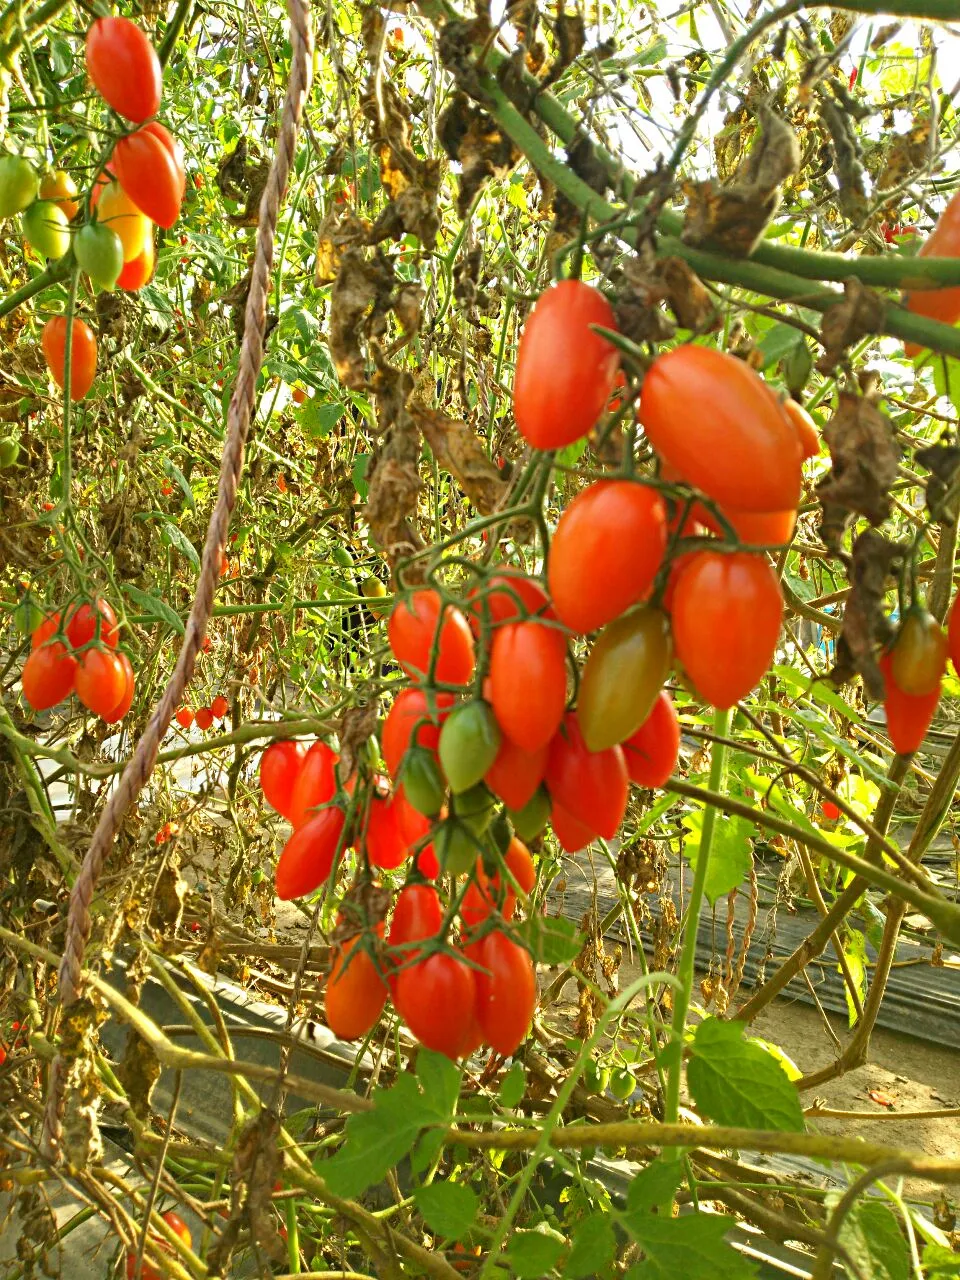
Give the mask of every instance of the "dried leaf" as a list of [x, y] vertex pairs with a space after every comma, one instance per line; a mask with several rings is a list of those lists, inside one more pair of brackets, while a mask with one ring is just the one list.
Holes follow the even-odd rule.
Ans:
[[698, 333], [707, 332], [716, 327], [718, 323], [716, 309], [710, 294], [698, 276], [686, 262], [676, 257], [667, 257], [660, 260], [660, 272], [666, 291], [666, 300], [681, 327]]
[[339, 378], [350, 389], [359, 390], [366, 386], [366, 357], [361, 348], [361, 332], [368, 337], [377, 337], [385, 330], [395, 278], [390, 264], [378, 250], [375, 257], [368, 261], [359, 248], [351, 247], [344, 250], [338, 275], [332, 290], [329, 333], [329, 346]]
[[844, 298], [824, 313], [821, 329], [821, 341], [824, 347], [824, 353], [817, 362], [816, 367], [820, 373], [830, 373], [849, 348], [866, 336], [882, 330], [887, 305], [881, 296], [854, 278], [845, 281]]
[[926, 168], [931, 158], [930, 143], [931, 128], [929, 117], [909, 130], [906, 134], [896, 135], [890, 140], [884, 167], [877, 181], [878, 190], [889, 190], [900, 186]]
[[152, 1046], [131, 1027], [128, 1032], [123, 1057], [116, 1069], [116, 1074], [125, 1091], [134, 1115], [142, 1120], [149, 1114], [151, 1095], [161, 1074], [160, 1062]]
[[502, 133], [495, 121], [463, 93], [456, 93], [443, 113], [438, 124], [438, 137], [448, 156], [461, 164], [460, 185], [457, 204], [459, 214], [465, 216], [477, 193], [491, 177], [503, 177], [513, 166], [519, 154], [510, 139]]
[[374, 697], [370, 702], [360, 706], [345, 708], [338, 726], [338, 738], [340, 743], [341, 777], [351, 777], [355, 769], [357, 758], [376, 731], [378, 718], [378, 700]]
[[928, 512], [932, 518], [936, 518], [947, 523], [952, 523], [956, 515], [955, 511], [942, 512], [940, 508], [950, 486], [956, 477], [960, 466], [960, 447], [947, 443], [941, 442], [916, 451], [914, 456], [917, 462], [931, 473], [926, 484], [926, 500]]
[[502, 504], [509, 487], [494, 463], [488, 458], [484, 446], [467, 423], [423, 406], [413, 405], [412, 410], [415, 420], [440, 465], [451, 473], [479, 512], [484, 515], [490, 514]]
[[579, 10], [573, 13], [567, 13], [558, 6], [559, 11], [555, 16], [553, 23], [553, 31], [557, 46], [557, 53], [542, 81], [542, 87], [546, 88], [555, 82], [563, 72], [581, 53], [585, 44], [585, 26], [582, 14]]
[[889, 1109], [894, 1108], [897, 1104], [898, 1099], [894, 1096], [880, 1089], [870, 1089], [867, 1092], [869, 1098], [878, 1105]]
[[835, 666], [829, 677], [836, 684], [846, 683], [858, 673], [862, 676], [865, 690], [873, 700], [881, 700], [885, 694], [884, 682], [876, 662], [877, 650], [889, 641], [892, 629], [884, 608], [884, 599], [893, 567], [903, 556], [903, 548], [872, 529], [863, 532], [855, 541], [848, 568], [848, 576], [851, 586], [844, 613], [842, 630], [837, 640]]
[[[410, 374], [396, 370], [386, 363], [375, 348], [378, 369], [372, 385], [375, 399], [378, 423], [384, 438], [382, 447], [372, 461], [368, 473], [368, 494], [365, 513], [375, 544], [383, 550], [392, 568], [422, 547], [422, 541], [411, 521], [416, 512], [421, 483], [419, 474], [420, 440], [418, 428], [406, 404], [414, 387]], [[413, 581], [416, 573], [407, 570], [406, 581]]]
[[837, 548], [850, 514], [864, 515], [873, 525], [878, 525], [890, 515], [891, 505], [889, 490], [896, 477], [900, 453], [892, 424], [878, 409], [872, 398], [842, 392], [836, 412], [823, 429], [823, 438], [829, 446], [833, 467], [818, 487], [823, 510], [821, 533], [828, 547]]
[[821, 115], [832, 140], [835, 162], [834, 167], [838, 184], [838, 202], [844, 215], [855, 223], [859, 223], [866, 214], [869, 204], [866, 191], [865, 172], [861, 156], [860, 145], [850, 113], [825, 96], [821, 101]]

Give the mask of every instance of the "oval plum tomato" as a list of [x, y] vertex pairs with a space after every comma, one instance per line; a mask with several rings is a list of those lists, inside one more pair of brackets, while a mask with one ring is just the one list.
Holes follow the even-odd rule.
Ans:
[[[960, 256], [960, 192], [956, 192], [940, 216], [930, 235], [919, 250], [918, 257], [953, 258]], [[960, 317], [960, 286], [950, 288], [917, 290], [908, 292], [904, 301], [906, 308], [913, 314], [953, 325]], [[904, 343], [907, 356], [913, 359], [924, 347], [909, 341]]]
[[550, 549], [548, 563], [548, 584], [556, 613], [562, 622], [576, 632], [586, 634], [613, 620], [648, 594], [665, 555], [667, 534], [667, 506], [655, 489], [625, 480], [600, 480], [576, 496], [561, 516]]
[[[97, 357], [97, 342], [92, 330], [81, 320], [73, 318], [70, 343], [71, 353], [71, 380], [70, 397], [74, 402], [83, 399], [89, 391], [96, 375]], [[58, 316], [50, 319], [43, 328], [41, 344], [47, 364], [56, 385], [64, 389], [67, 336], [66, 317]]]
[[496, 905], [506, 921], [512, 919], [516, 903], [516, 893], [510, 878], [515, 881], [522, 891], [529, 895], [536, 882], [536, 869], [531, 855], [525, 844], [514, 836], [503, 859], [510, 877], [501, 877], [499, 870], [488, 876], [481, 859], [477, 860], [473, 878], [462, 900], [460, 913], [465, 925], [472, 928], [485, 919]]
[[366, 828], [363, 837], [364, 847], [370, 864], [374, 867], [385, 870], [397, 869], [408, 857], [408, 847], [399, 822], [393, 798], [375, 793], [371, 799]]
[[111, 16], [96, 19], [87, 32], [85, 51], [87, 70], [95, 87], [103, 99], [122, 117], [140, 124], [156, 113], [160, 104], [162, 85], [162, 71], [155, 49], [144, 32], [129, 19]]
[[452, 707], [454, 699], [452, 694], [436, 692], [429, 697], [422, 689], [412, 688], [399, 692], [384, 721], [381, 732], [381, 749], [389, 774], [395, 779], [399, 772], [402, 760], [412, 741], [419, 746], [435, 752], [439, 742], [440, 724], [446, 711]]
[[465, 791], [479, 783], [495, 760], [502, 738], [495, 717], [489, 705], [478, 699], [456, 707], [446, 719], [441, 730], [438, 749], [440, 762], [453, 794]]
[[468, 1048], [474, 1023], [476, 993], [474, 971], [459, 956], [437, 952], [401, 971], [397, 978], [395, 1003], [398, 1012], [416, 1039], [427, 1048], [453, 1059], [460, 1057]]
[[575, 853], [585, 848], [597, 838], [598, 833], [572, 816], [563, 806], [554, 801], [551, 808], [551, 824], [562, 849], [569, 853]]
[[31, 634], [31, 649], [38, 648], [59, 631], [61, 624], [61, 614], [59, 611], [51, 615], [46, 616]]
[[821, 439], [815, 422], [806, 409], [797, 401], [789, 397], [781, 402], [784, 413], [793, 426], [800, 444], [803, 460], [817, 456], [821, 450]]
[[114, 288], [120, 275], [124, 268], [123, 245], [116, 233], [105, 225], [97, 222], [84, 225], [74, 237], [74, 253], [78, 264], [89, 276], [93, 283], [108, 291]]
[[185, 155], [183, 146], [178, 139], [173, 136], [167, 128], [158, 121], [154, 120], [143, 125], [139, 132], [149, 134], [158, 139], [171, 156], [178, 176], [181, 198], [186, 188]]
[[184, 729], [189, 729], [194, 722], [195, 715], [193, 709], [186, 707], [182, 707], [175, 713], [175, 718], [179, 726]]
[[390, 968], [388, 972], [388, 981], [394, 1000], [396, 996], [397, 970], [410, 963], [420, 954], [420, 949], [411, 947], [410, 944], [439, 936], [442, 927], [444, 911], [436, 890], [432, 884], [407, 884], [398, 895], [388, 936], [388, 946], [390, 950]]
[[454, 876], [465, 874], [473, 867], [480, 847], [477, 836], [465, 823], [450, 818], [443, 821], [437, 826], [434, 837], [434, 847], [439, 866], [449, 875]]
[[550, 797], [542, 784], [523, 808], [519, 810], [510, 810], [509, 817], [516, 833], [522, 840], [531, 841], [541, 834], [550, 818]]
[[130, 261], [125, 263], [116, 282], [117, 286], [127, 291], [134, 292], [138, 290], [151, 279], [155, 264], [155, 254], [152, 235], [148, 236], [142, 252]]
[[522, 810], [534, 796], [545, 775], [548, 747], [548, 741], [536, 750], [530, 750], [516, 744], [508, 737], [504, 735], [497, 756], [484, 777], [485, 784], [512, 810]]
[[37, 199], [38, 189], [38, 179], [35, 171], [28, 161], [22, 157], [13, 155], [0, 156], [0, 219], [4, 219], [28, 208]]
[[547, 289], [538, 299], [525, 324], [518, 347], [513, 390], [515, 421], [520, 434], [537, 449], [558, 449], [588, 434], [608, 405], [621, 362], [617, 348], [590, 328], [594, 324], [616, 330], [616, 322], [609, 303], [598, 290], [577, 280], [563, 280]]
[[474, 667], [474, 641], [469, 625], [460, 610], [450, 604], [444, 609], [441, 623], [442, 600], [438, 592], [431, 588], [421, 588], [397, 602], [390, 615], [387, 629], [390, 648], [404, 671], [414, 679], [423, 680], [429, 671], [432, 651], [436, 643], [437, 655], [433, 678], [440, 684], [465, 684], [472, 678]]
[[956, 673], [960, 676], [960, 594], [954, 600], [949, 613], [947, 637], [948, 641], [948, 653]]
[[43, 200], [52, 200], [57, 204], [70, 221], [75, 217], [80, 207], [78, 199], [79, 191], [73, 178], [63, 170], [57, 170], [43, 175], [39, 188], [39, 197]]
[[[95, 606], [86, 602], [68, 612], [65, 633], [70, 644], [76, 649], [82, 648], [95, 640], [99, 643], [115, 649], [118, 643], [119, 631], [116, 615], [110, 604], [103, 597], [96, 599]], [[98, 613], [99, 615], [99, 637], [98, 632]]]
[[24, 665], [21, 675], [21, 685], [25, 700], [36, 711], [42, 711], [50, 708], [68, 697], [73, 689], [78, 663], [62, 642], [54, 641], [39, 646], [30, 653]]
[[669, 625], [665, 613], [653, 607], [643, 607], [608, 624], [597, 639], [583, 669], [578, 692], [577, 717], [588, 750], [596, 752], [620, 743], [631, 736], [646, 720], [669, 672], [672, 653]]
[[405, 757], [400, 771], [401, 790], [407, 801], [419, 813], [427, 817], [435, 817], [442, 808], [446, 792], [446, 784], [436, 756], [433, 752], [422, 747], [411, 747]]
[[341, 809], [331, 806], [319, 812], [294, 831], [281, 852], [275, 872], [276, 894], [282, 900], [289, 900], [310, 894], [326, 882], [332, 869], [345, 824], [345, 814]]
[[123, 247], [124, 262], [129, 263], [143, 253], [151, 239], [151, 225], [149, 220], [115, 180], [103, 188], [97, 205], [98, 221], [116, 233]]
[[70, 248], [69, 220], [56, 203], [49, 201], [37, 200], [22, 214], [22, 225], [24, 237], [40, 257], [58, 261]]
[[546, 784], [552, 798], [576, 820], [604, 838], [610, 839], [616, 834], [626, 809], [629, 789], [629, 780], [622, 750], [617, 745], [598, 752], [591, 752], [585, 745], [575, 713], [567, 713], [561, 728], [551, 742], [546, 773]]
[[260, 785], [267, 803], [276, 811], [289, 820], [291, 814], [294, 789], [307, 752], [306, 744], [289, 740], [273, 742], [262, 754], [259, 769]]
[[229, 710], [229, 706], [226, 697], [219, 695], [212, 700], [211, 709], [215, 719], [221, 719], [225, 718]]
[[312, 817], [312, 812], [317, 806], [328, 803], [334, 796], [336, 789], [335, 766], [337, 759], [336, 753], [325, 742], [319, 741], [313, 744], [306, 753], [294, 786], [290, 803], [290, 811], [287, 815], [295, 829]]
[[471, 588], [467, 595], [469, 621], [475, 635], [480, 637], [483, 622], [486, 618], [491, 628], [532, 615], [553, 617], [548, 597], [540, 584], [517, 568], [503, 565], [482, 583]]
[[919, 606], [909, 610], [903, 620], [891, 650], [891, 671], [894, 682], [903, 693], [915, 696], [925, 696], [939, 689], [946, 666], [948, 654], [948, 641], [946, 632], [928, 611]]
[[537, 1002], [537, 983], [533, 961], [526, 950], [499, 930], [494, 930], [469, 948], [466, 955], [480, 966], [475, 972], [476, 998], [476, 1013], [484, 1042], [504, 1057], [514, 1054], [530, 1029]]
[[113, 151], [112, 161], [117, 178], [123, 190], [141, 212], [161, 227], [170, 228], [179, 216], [184, 187], [172, 152], [156, 134], [146, 129], [141, 129], [118, 140]]
[[126, 673], [119, 656], [114, 650], [102, 648], [90, 648], [80, 656], [75, 679], [75, 689], [79, 700], [87, 709], [104, 719], [120, 704], [126, 692]]
[[123, 669], [125, 681], [124, 692], [120, 699], [110, 712], [102, 717], [106, 723], [116, 723], [122, 720], [130, 710], [135, 692], [135, 675], [128, 655], [122, 651], [118, 651], [117, 656]]
[[841, 809], [833, 802], [829, 800], [824, 800], [821, 804], [821, 811], [824, 818], [830, 821], [835, 821], [841, 817]]
[[201, 707], [195, 710], [194, 721], [198, 729], [205, 731], [211, 728], [213, 721], [213, 715], [212, 710], [208, 707]]
[[562, 630], [538, 621], [506, 623], [495, 632], [490, 652], [490, 699], [497, 722], [505, 735], [518, 746], [535, 754], [551, 740], [562, 719], [567, 698], [566, 641]]
[[353, 1040], [367, 1035], [376, 1024], [382, 1012], [387, 996], [387, 986], [368, 951], [362, 946], [362, 935], [358, 935], [333, 949], [331, 969], [325, 990], [325, 1009], [327, 1025], [336, 1037], [343, 1040]]
[[783, 599], [775, 571], [764, 557], [744, 552], [726, 553], [703, 551], [696, 553], [682, 566], [673, 595], [671, 615], [675, 654], [699, 695], [716, 708], [730, 708], [757, 685], [773, 661], [782, 619]]
[[654, 702], [651, 712], [636, 732], [621, 744], [629, 776], [632, 782], [646, 788], [660, 788], [675, 771], [679, 755], [680, 726], [672, 698], [666, 690], [662, 690]]
[[931, 693], [920, 696], [908, 694], [898, 687], [893, 674], [893, 655], [888, 651], [879, 658], [878, 665], [884, 680], [886, 692], [884, 703], [888, 734], [897, 755], [907, 755], [917, 751], [922, 744], [931, 723], [940, 698], [940, 682]]
[[784, 413], [774, 393], [745, 362], [715, 349], [685, 344], [657, 357], [645, 375], [641, 395], [639, 416], [653, 449], [689, 482], [726, 507], [744, 511], [769, 512], [796, 508], [800, 499], [802, 453], [796, 430]]

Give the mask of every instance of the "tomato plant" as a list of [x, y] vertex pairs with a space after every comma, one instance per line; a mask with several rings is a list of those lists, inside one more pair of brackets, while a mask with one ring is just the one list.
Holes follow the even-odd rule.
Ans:
[[590, 431], [606, 407], [614, 387], [620, 361], [619, 352], [609, 341], [592, 331], [591, 324], [615, 330], [616, 324], [610, 305], [598, 290], [578, 280], [562, 280], [541, 294], [527, 320], [518, 348], [513, 388], [515, 421], [520, 434], [537, 449], [556, 449], [572, 443]]
[[[192, 1235], [187, 1225], [177, 1213], [171, 1210], [162, 1215], [163, 1220], [180, 1238], [189, 1249], [192, 1245]], [[141, 1265], [140, 1274], [141, 1280], [164, 1280], [164, 1272], [151, 1264], [144, 1259]], [[137, 1273], [137, 1250], [129, 1250], [126, 1255], [125, 1270], [127, 1280], [134, 1280]], [[160, 1237], [151, 1235], [150, 1239], [160, 1251], [168, 1253], [172, 1252], [168, 1243]]]
[[[194, 722], [195, 714], [192, 708], [188, 707], [181, 707], [175, 714], [175, 719], [180, 728], [189, 729]], [[264, 791], [266, 796], [266, 787], [263, 787]], [[261, 775], [261, 785], [262, 783], [262, 773]]]
[[579, 494], [563, 512], [551, 543], [548, 564], [548, 586], [559, 619], [573, 631], [584, 634], [598, 629], [644, 598], [650, 590], [666, 551], [667, 511], [662, 497], [653, 488], [628, 481], [600, 480]]
[[[291, 740], [282, 740], [270, 744], [261, 756], [259, 770], [260, 785], [266, 800], [278, 813], [290, 820], [293, 809], [293, 794], [307, 751], [306, 744]], [[182, 712], [177, 713], [178, 722], [186, 728], [192, 723], [193, 715], [189, 713], [185, 723], [180, 718]]]
[[582, 672], [577, 701], [577, 717], [587, 749], [597, 752], [627, 740], [647, 719], [669, 672], [672, 650], [668, 620], [663, 612], [653, 607], [643, 607], [608, 624], [595, 642]]
[[534, 966], [529, 953], [500, 930], [494, 930], [467, 949], [467, 955], [480, 966], [475, 973], [476, 993], [476, 1014], [484, 1042], [502, 1056], [513, 1055], [528, 1034], [537, 1003], [537, 987]]
[[21, 675], [21, 685], [24, 698], [35, 711], [42, 711], [50, 708], [62, 701], [73, 691], [77, 668], [77, 661], [62, 642], [52, 641], [33, 649], [25, 662]]
[[629, 780], [622, 750], [617, 745], [594, 753], [586, 746], [575, 713], [568, 713], [550, 745], [546, 774], [546, 784], [552, 798], [578, 822], [604, 838], [611, 839], [616, 834], [625, 811], [628, 797]]
[[478, 699], [456, 707], [446, 719], [441, 729], [438, 748], [440, 763], [453, 793], [463, 792], [480, 782], [494, 761], [500, 746], [502, 736], [493, 712], [488, 704]]
[[374, 960], [364, 947], [362, 936], [359, 935], [334, 947], [330, 972], [325, 989], [325, 1014], [328, 1027], [339, 1039], [352, 1040], [368, 1035], [379, 1019], [387, 999], [387, 986]]
[[796, 430], [767, 385], [744, 361], [712, 348], [685, 344], [657, 357], [645, 376], [641, 394], [639, 416], [651, 445], [683, 478], [726, 507], [751, 512], [782, 511], [797, 507], [800, 498], [802, 451]]
[[489, 696], [497, 722], [506, 737], [528, 752], [536, 753], [550, 741], [562, 719], [567, 698], [566, 640], [562, 631], [546, 623], [535, 621], [506, 623], [494, 635], [490, 651]]
[[394, 606], [388, 622], [388, 639], [394, 655], [406, 673], [415, 679], [422, 680], [429, 674], [434, 648], [437, 655], [432, 677], [440, 684], [466, 684], [472, 676], [474, 668], [474, 641], [469, 625], [460, 610], [450, 604], [444, 607], [439, 593], [430, 587], [414, 591]]
[[[933, 230], [919, 250], [919, 258], [960, 258], [960, 192], [954, 194], [939, 217]], [[960, 317], [960, 286], [950, 288], [911, 290], [906, 296], [905, 305], [913, 314], [953, 325]], [[908, 341], [904, 343], [907, 356], [913, 358], [923, 349], [919, 344]]]
[[418, 687], [399, 691], [385, 718], [381, 730], [381, 749], [388, 772], [393, 778], [397, 777], [405, 754], [412, 742], [434, 752], [439, 744], [440, 723], [454, 701], [453, 695], [440, 692], [426, 693]]
[[[97, 344], [93, 332], [81, 319], [73, 318], [70, 341], [71, 362], [70, 379], [70, 399], [76, 401], [82, 400], [88, 393], [94, 382], [97, 364]], [[47, 364], [54, 381], [61, 389], [65, 389], [65, 362], [67, 342], [67, 322], [65, 317], [59, 316], [50, 319], [45, 325], [42, 336], [42, 347]]]
[[646, 788], [660, 788], [674, 772], [678, 762], [681, 732], [675, 707], [669, 692], [662, 690], [657, 697], [649, 714], [641, 725], [622, 745], [627, 771], [632, 782]]
[[458, 955], [436, 952], [401, 970], [397, 978], [395, 1003], [398, 1012], [416, 1039], [427, 1048], [453, 1059], [461, 1057], [469, 1048], [475, 1017], [476, 988], [473, 969]]
[[545, 774], [549, 739], [536, 749], [531, 750], [518, 745], [504, 734], [496, 758], [484, 776], [485, 784], [512, 810], [521, 810], [531, 801]]
[[296, 829], [282, 849], [275, 872], [275, 884], [277, 897], [282, 900], [289, 900], [310, 894], [326, 882], [332, 869], [345, 825], [345, 813], [334, 805], [323, 809]]
[[85, 51], [87, 70], [94, 85], [101, 96], [118, 114], [136, 123], [141, 123], [156, 114], [160, 104], [162, 72], [157, 54], [146, 34], [129, 19], [111, 16], [96, 19], [88, 30]]
[[728, 708], [747, 695], [771, 666], [779, 636], [783, 609], [782, 595], [775, 573], [766, 559], [754, 553], [697, 552], [686, 562], [678, 576], [671, 605], [671, 621], [676, 656], [701, 697], [715, 707]]
[[336, 753], [325, 742], [317, 741], [307, 751], [294, 784], [290, 802], [290, 810], [286, 815], [295, 829], [311, 818], [313, 809], [332, 800], [336, 790], [335, 766], [337, 761]]
[[948, 640], [946, 632], [928, 611], [920, 607], [910, 608], [903, 619], [891, 651], [891, 674], [896, 686], [906, 694], [917, 696], [928, 695], [939, 689], [948, 658]]

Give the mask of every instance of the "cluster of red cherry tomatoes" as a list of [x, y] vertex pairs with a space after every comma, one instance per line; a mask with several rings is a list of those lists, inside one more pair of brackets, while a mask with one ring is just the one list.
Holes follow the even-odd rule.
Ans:
[[93, 602], [85, 602], [47, 616], [31, 634], [31, 651], [20, 674], [24, 699], [36, 711], [46, 710], [66, 699], [73, 691], [87, 709], [108, 723], [120, 722], [130, 709], [135, 689], [135, 677], [128, 655], [118, 648], [119, 628], [114, 610], [106, 600], [100, 598]]
[[184, 729], [189, 729], [194, 723], [202, 731], [208, 730], [216, 720], [221, 720], [226, 717], [229, 711], [229, 705], [227, 700], [223, 695], [219, 695], [214, 698], [209, 706], [204, 706], [194, 709], [187, 706], [181, 708], [175, 713], [175, 718], [179, 726]]

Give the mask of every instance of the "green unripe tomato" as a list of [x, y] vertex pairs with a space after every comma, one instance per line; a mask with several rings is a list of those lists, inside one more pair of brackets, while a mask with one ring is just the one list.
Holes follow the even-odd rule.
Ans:
[[19, 442], [14, 437], [4, 437], [0, 442], [0, 469], [5, 469], [12, 466], [16, 463], [20, 450]]
[[123, 246], [119, 236], [108, 226], [98, 223], [87, 223], [77, 234], [74, 240], [74, 253], [78, 264], [88, 275], [93, 283], [108, 291], [114, 288], [124, 265]]
[[596, 1094], [601, 1094], [605, 1091], [610, 1079], [610, 1073], [608, 1068], [604, 1068], [591, 1059], [586, 1065], [582, 1076], [584, 1087]]
[[30, 244], [42, 257], [53, 260], [58, 260], [66, 254], [70, 247], [69, 219], [58, 205], [51, 201], [34, 201], [22, 215], [22, 225], [24, 236]]
[[344, 544], [336, 544], [332, 549], [332, 556], [335, 562], [342, 567], [351, 569], [354, 565], [354, 558], [349, 548]]
[[441, 730], [439, 740], [439, 759], [454, 795], [465, 791], [479, 783], [492, 765], [500, 747], [501, 733], [491, 708], [484, 702], [478, 700], [457, 707], [450, 713]]
[[443, 776], [433, 753], [424, 747], [414, 746], [406, 752], [402, 764], [400, 778], [407, 801], [420, 813], [428, 817], [435, 817], [442, 807], [446, 790]]
[[623, 1068], [618, 1068], [612, 1072], [609, 1087], [612, 1094], [617, 1100], [624, 1101], [631, 1097], [637, 1086], [635, 1078], [630, 1071]]
[[436, 829], [433, 842], [436, 855], [443, 871], [454, 876], [465, 874], [474, 867], [478, 853], [475, 839], [463, 824], [449, 818]]
[[528, 842], [534, 839], [544, 830], [550, 817], [551, 807], [550, 799], [544, 787], [540, 786], [523, 809], [516, 811], [509, 811], [509, 817], [517, 834], [523, 841]]
[[489, 826], [495, 811], [495, 798], [483, 784], [478, 784], [455, 796], [452, 805], [453, 815], [476, 836], [481, 836]]
[[653, 607], [643, 607], [608, 624], [598, 637], [583, 669], [578, 694], [577, 717], [587, 748], [592, 752], [599, 752], [623, 742], [639, 729], [647, 718], [670, 670], [672, 647], [668, 620], [663, 612]]
[[30, 637], [43, 621], [44, 616], [42, 611], [34, 601], [32, 597], [27, 596], [17, 606], [13, 613], [14, 624], [21, 635]]
[[0, 219], [6, 218], [27, 208], [37, 197], [39, 186], [38, 176], [32, 166], [23, 157], [8, 155], [0, 158]]

